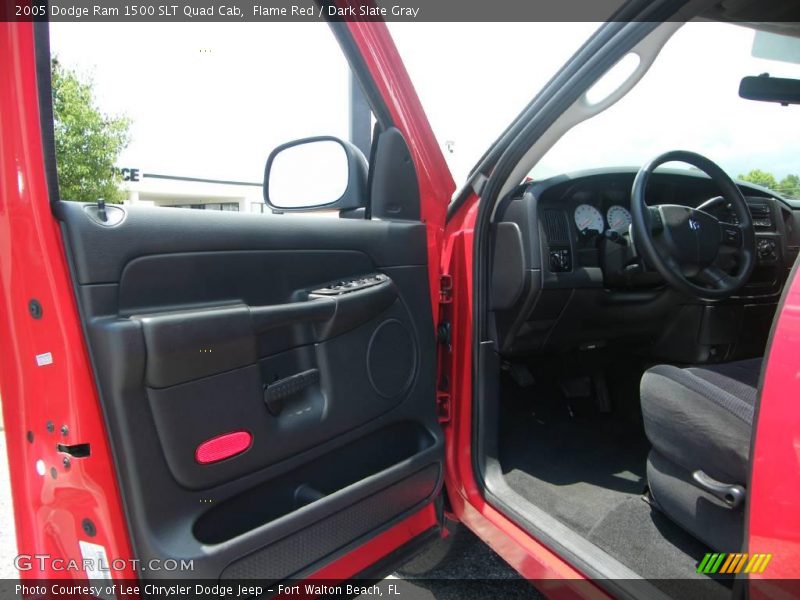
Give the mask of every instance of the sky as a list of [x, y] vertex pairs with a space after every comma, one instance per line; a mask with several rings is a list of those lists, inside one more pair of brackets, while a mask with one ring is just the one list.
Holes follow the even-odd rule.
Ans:
[[[253, 182], [261, 181], [266, 157], [274, 146], [306, 135], [348, 136], [348, 66], [325, 23], [254, 23], [232, 24], [171, 23], [141, 24], [52, 23], [51, 48], [63, 64], [94, 80], [97, 103], [105, 113], [126, 115], [132, 119], [132, 142], [119, 159], [119, 165], [140, 168], [145, 172]], [[643, 80], [616, 105], [566, 134], [532, 171], [537, 178], [583, 168], [641, 164], [663, 151], [680, 148], [699, 152], [720, 163], [732, 176], [758, 167], [779, 176], [800, 172], [800, 108], [738, 99], [737, 89], [741, 77], [768, 72], [775, 76], [800, 77], [800, 65], [752, 58], [753, 31], [733, 24], [689, 23], [675, 33]], [[388, 25], [458, 184], [491, 143], [598, 25], [589, 23], [392, 23]]]

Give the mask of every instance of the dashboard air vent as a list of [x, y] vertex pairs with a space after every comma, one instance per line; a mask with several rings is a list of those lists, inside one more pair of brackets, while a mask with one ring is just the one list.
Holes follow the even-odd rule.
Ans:
[[568, 245], [569, 241], [568, 226], [565, 212], [554, 210], [545, 210], [543, 213], [543, 225], [548, 245], [552, 246], [562, 244]]
[[766, 228], [771, 229], [773, 224], [772, 221], [770, 206], [765, 203], [748, 201], [748, 207], [752, 217], [754, 226], [757, 228]]

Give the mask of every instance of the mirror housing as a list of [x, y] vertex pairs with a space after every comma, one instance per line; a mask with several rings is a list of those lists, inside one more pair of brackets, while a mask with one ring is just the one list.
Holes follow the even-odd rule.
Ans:
[[779, 103], [783, 105], [800, 104], [800, 79], [777, 78], [766, 75], [745, 77], [740, 81], [739, 96], [745, 99]]
[[368, 165], [363, 153], [351, 143], [332, 136], [317, 136], [290, 141], [275, 148], [269, 155], [264, 171], [263, 194], [265, 203], [277, 212], [349, 210], [364, 207], [368, 197]]

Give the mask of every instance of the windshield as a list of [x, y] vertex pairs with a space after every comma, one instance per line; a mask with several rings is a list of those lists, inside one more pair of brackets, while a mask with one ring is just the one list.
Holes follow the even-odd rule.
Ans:
[[[798, 182], [800, 147], [798, 107], [740, 99], [737, 91], [741, 78], [767, 73], [775, 77], [800, 78], [800, 64], [752, 56], [755, 30], [730, 23], [695, 22], [685, 24], [667, 43], [647, 74], [631, 92], [610, 108], [566, 133], [533, 169], [529, 176], [535, 179], [577, 170], [617, 166], [638, 166], [666, 150], [685, 149], [704, 154], [722, 166], [731, 176], [745, 178], [793, 197], [800, 197]], [[477, 36], [468, 35], [468, 27], [439, 27], [439, 36], [419, 36], [413, 46], [396, 24], [392, 30], [457, 182], [461, 181], [491, 142], [596, 27], [585, 23], [561, 24], [526, 24], [509, 28], [508, 24]], [[425, 66], [420, 58], [434, 38], [447, 46], [449, 56], [481, 56], [480, 61], [454, 60], [472, 73], [461, 73], [461, 86], [454, 85], [452, 68]], [[491, 73], [497, 64], [499, 71], [482, 84], [478, 73]], [[775, 48], [785, 48], [793, 44], [771, 44]], [[475, 82], [464, 88], [463, 81]]]

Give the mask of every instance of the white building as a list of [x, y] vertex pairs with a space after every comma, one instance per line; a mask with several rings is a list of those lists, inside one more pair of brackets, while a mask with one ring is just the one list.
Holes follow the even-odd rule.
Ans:
[[122, 204], [129, 205], [144, 204], [154, 206], [189, 208], [211, 210], [224, 210], [254, 213], [271, 212], [264, 202], [261, 182], [249, 182], [225, 181], [143, 172], [139, 169], [126, 167], [120, 169], [128, 196]]

